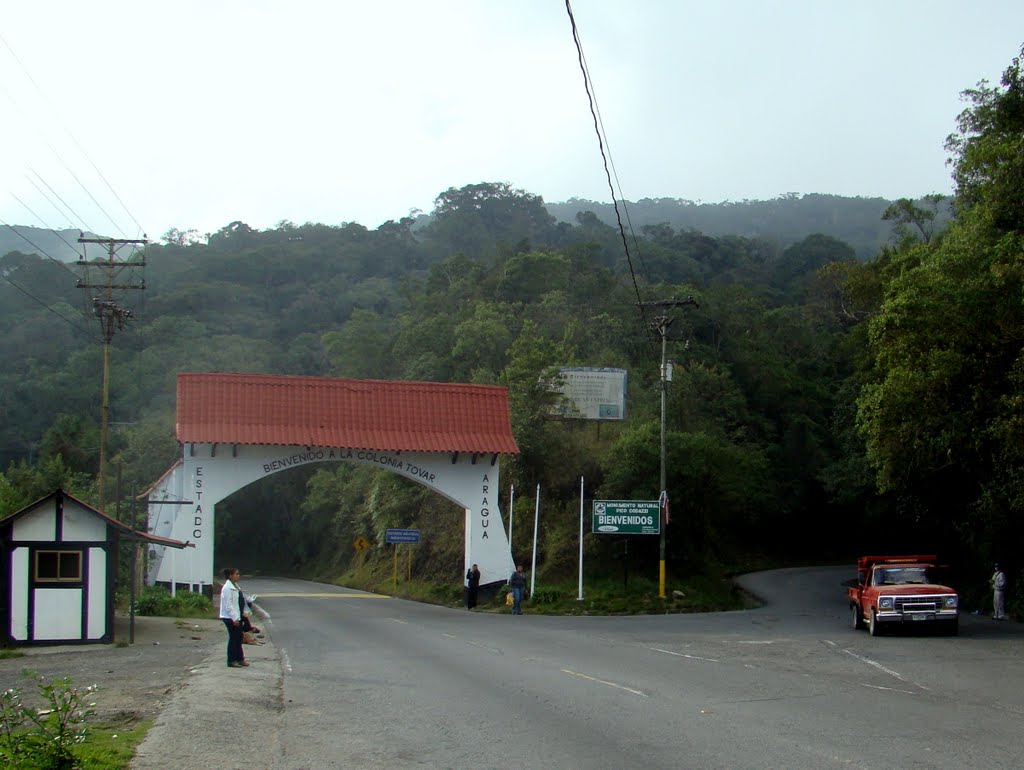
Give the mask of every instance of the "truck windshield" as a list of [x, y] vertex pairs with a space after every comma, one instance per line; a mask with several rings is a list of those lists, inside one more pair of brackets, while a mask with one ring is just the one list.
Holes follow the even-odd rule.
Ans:
[[922, 565], [921, 567], [891, 567], [876, 569], [875, 574], [875, 585], [889, 585], [922, 584], [929, 583], [928, 569]]

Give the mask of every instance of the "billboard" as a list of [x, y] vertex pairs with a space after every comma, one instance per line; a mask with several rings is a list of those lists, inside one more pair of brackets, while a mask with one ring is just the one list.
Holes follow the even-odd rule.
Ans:
[[626, 369], [579, 367], [560, 367], [562, 382], [556, 389], [563, 395], [554, 409], [555, 416], [567, 419], [602, 420], [623, 420], [625, 416], [625, 406], [627, 383], [627, 373]]

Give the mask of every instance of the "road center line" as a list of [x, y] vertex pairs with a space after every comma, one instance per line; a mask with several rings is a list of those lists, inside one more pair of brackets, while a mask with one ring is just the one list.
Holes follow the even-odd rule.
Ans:
[[648, 648], [649, 650], [680, 657], [696, 660], [700, 660], [710, 662], [720, 662], [720, 660], [698, 656], [657, 648]]
[[391, 599], [391, 596], [365, 593], [261, 593], [258, 598], [355, 598], [378, 599]]
[[618, 689], [623, 690], [641, 697], [649, 697], [641, 691], [611, 682], [593, 677], [577, 672], [568, 669], [562, 668], [561, 671], [570, 675], [575, 676], [590, 681], [596, 682]]
[[830, 640], [823, 640], [829, 645], [840, 650], [840, 651], [853, 657], [868, 665], [872, 666], [885, 673], [901, 681], [906, 683], [907, 681], [901, 674], [885, 667], [879, 663], [861, 655], [855, 653], [850, 650], [838, 647], [836, 643]]
[[917, 693], [913, 691], [904, 690], [900, 689], [868, 684], [864, 683], [859, 683], [864, 687], [880, 690], [896, 692], [913, 695], [916, 695]]

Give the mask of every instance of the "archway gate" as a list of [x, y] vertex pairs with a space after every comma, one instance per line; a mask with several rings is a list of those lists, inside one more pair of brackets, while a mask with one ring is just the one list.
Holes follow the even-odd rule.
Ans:
[[214, 520], [216, 503], [249, 484], [277, 472], [310, 463], [340, 461], [369, 465], [397, 473], [434, 490], [465, 510], [465, 564], [479, 564], [484, 585], [506, 580], [514, 565], [499, 506], [499, 455], [519, 452], [511, 430], [507, 389], [498, 386], [217, 373], [182, 373], [178, 375], [176, 432], [184, 456], [147, 491], [150, 532], [196, 544], [185, 556], [155, 545], [146, 581], [202, 591], [214, 580]]

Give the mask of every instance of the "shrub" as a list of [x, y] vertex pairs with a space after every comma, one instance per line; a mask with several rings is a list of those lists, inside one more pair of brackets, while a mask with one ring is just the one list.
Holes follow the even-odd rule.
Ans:
[[25, 705], [20, 688], [12, 688], [0, 694], [0, 758], [10, 767], [29, 767], [44, 770], [75, 770], [84, 766], [72, 749], [86, 739], [85, 721], [94, 714], [94, 703], [87, 702], [97, 688], [93, 685], [81, 690], [75, 688], [70, 677], [57, 678], [49, 683], [28, 669], [22, 674], [35, 682], [44, 705], [41, 709]]
[[549, 604], [557, 602], [564, 596], [561, 591], [550, 589], [537, 589], [530, 598], [529, 601], [533, 604]]
[[167, 588], [160, 586], [146, 586], [143, 590], [142, 595], [135, 601], [135, 614], [149, 616], [193, 617], [209, 615], [212, 611], [212, 603], [205, 595], [186, 591], [179, 591], [173, 598]]

